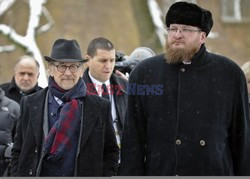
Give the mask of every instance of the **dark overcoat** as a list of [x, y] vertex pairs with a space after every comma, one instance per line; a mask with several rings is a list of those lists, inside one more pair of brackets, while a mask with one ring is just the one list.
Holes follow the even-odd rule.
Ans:
[[[112, 176], [117, 174], [119, 148], [117, 145], [111, 118], [109, 101], [105, 100], [98, 96], [91, 94], [93, 95], [88, 95], [83, 98], [83, 109], [80, 130], [80, 137], [78, 147], [78, 152], [76, 159], [75, 176]], [[21, 114], [17, 126], [17, 135], [16, 135], [12, 153], [11, 175], [16, 176], [39, 176], [40, 170], [43, 146], [44, 136], [48, 132], [45, 126], [45, 121], [47, 121], [46, 109], [45, 104], [48, 88], [46, 88], [36, 93], [24, 97], [21, 102]]]
[[165, 175], [169, 176], [174, 175], [196, 176], [197, 175], [203, 176], [208, 175], [212, 176], [225, 175], [250, 175], [249, 155], [250, 151], [249, 142], [249, 116], [247, 90], [245, 77], [239, 66], [225, 57], [215, 54], [207, 52], [205, 46], [202, 46], [200, 50], [193, 58], [191, 64], [167, 64], [164, 55], [160, 55], [143, 61], [135, 68], [130, 76], [129, 84], [130, 86], [128, 102], [128, 118], [125, 122], [124, 132], [121, 151], [121, 164], [120, 175], [148, 175], [152, 176]]

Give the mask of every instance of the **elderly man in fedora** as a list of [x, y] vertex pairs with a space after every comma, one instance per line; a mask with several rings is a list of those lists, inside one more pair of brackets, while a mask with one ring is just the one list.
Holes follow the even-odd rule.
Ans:
[[110, 111], [110, 102], [96, 95], [86, 94], [87, 87], [81, 77], [83, 73], [83, 64], [85, 61], [82, 57], [80, 47], [76, 40], [57, 39], [54, 43], [50, 57], [45, 56], [45, 59], [48, 63], [49, 75], [49, 80], [48, 87], [32, 95], [24, 97], [21, 102], [21, 114], [17, 126], [17, 132], [12, 152], [11, 173], [12, 176], [111, 176], [116, 175], [118, 164], [119, 149], [117, 145]]

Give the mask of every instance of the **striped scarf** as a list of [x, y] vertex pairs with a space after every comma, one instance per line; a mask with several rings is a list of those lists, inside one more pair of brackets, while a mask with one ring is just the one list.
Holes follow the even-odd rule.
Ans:
[[86, 95], [86, 86], [81, 77], [78, 82], [72, 89], [68, 90], [64, 90], [58, 86], [51, 76], [49, 79], [49, 89], [52, 95], [57, 97], [63, 101], [65, 105], [61, 109], [59, 118], [54, 124], [49, 132], [47, 137], [46, 137], [44, 146], [46, 155], [48, 159], [56, 160], [61, 158], [67, 150], [69, 150], [72, 146], [71, 142], [73, 138], [77, 128], [80, 124], [81, 114], [81, 110], [79, 104], [79, 100]]

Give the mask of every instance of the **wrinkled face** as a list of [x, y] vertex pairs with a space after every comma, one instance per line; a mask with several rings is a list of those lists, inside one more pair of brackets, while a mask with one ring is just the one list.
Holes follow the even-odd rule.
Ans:
[[166, 44], [166, 57], [169, 61], [169, 63], [177, 63], [183, 61], [188, 61], [193, 57], [195, 53], [197, 53], [200, 48], [200, 47], [205, 41], [206, 37], [206, 33], [201, 31], [201, 30], [196, 27], [192, 26], [176, 24], [171, 24], [168, 30], [168, 36]]
[[16, 85], [24, 92], [28, 92], [30, 90], [34, 88], [38, 81], [39, 74], [39, 70], [35, 63], [35, 62], [28, 61], [24, 61], [22, 62], [21, 62], [17, 65], [16, 66], [14, 70], [14, 77]]
[[90, 59], [88, 61], [89, 71], [92, 76], [96, 79], [101, 82], [105, 82], [106, 81], [110, 78], [114, 68], [115, 64], [115, 51], [114, 49], [109, 51], [108, 50], [98, 49], [95, 56], [92, 59], [90, 56], [86, 56], [86, 58]]
[[60, 87], [65, 90], [69, 90], [75, 86], [79, 79], [83, 74], [83, 67], [82, 63], [74, 62], [61, 63], [57, 62], [51, 62], [49, 65], [49, 70], [50, 76], [52, 76], [59, 87]]

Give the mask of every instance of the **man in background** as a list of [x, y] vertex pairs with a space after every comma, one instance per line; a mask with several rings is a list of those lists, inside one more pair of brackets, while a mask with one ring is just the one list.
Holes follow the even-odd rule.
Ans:
[[99, 37], [92, 40], [89, 44], [87, 49], [87, 53], [85, 59], [89, 61], [87, 63], [88, 67], [85, 71], [83, 77], [89, 91], [109, 100], [111, 104], [111, 112], [113, 120], [113, 124], [116, 134], [117, 143], [120, 148], [121, 146], [120, 144], [122, 135], [123, 127], [127, 105], [127, 80], [113, 73], [114, 68], [115, 64], [115, 50], [114, 46], [111, 41], [103, 37]]
[[14, 74], [13, 78], [11, 82], [0, 85], [1, 88], [5, 91], [5, 95], [9, 98], [14, 100], [18, 103], [20, 103], [22, 97], [36, 92], [42, 89], [42, 88], [38, 86], [39, 68], [39, 64], [34, 58], [30, 56], [25, 55], [20, 57], [14, 68]]
[[155, 54], [153, 50], [147, 47], [136, 47], [129, 56], [125, 55], [121, 52], [116, 52], [117, 59], [116, 61], [115, 68], [114, 70], [117, 75], [127, 80], [128, 80], [129, 76], [129, 75], [133, 69], [135, 67], [142, 61], [153, 56], [155, 56]]

